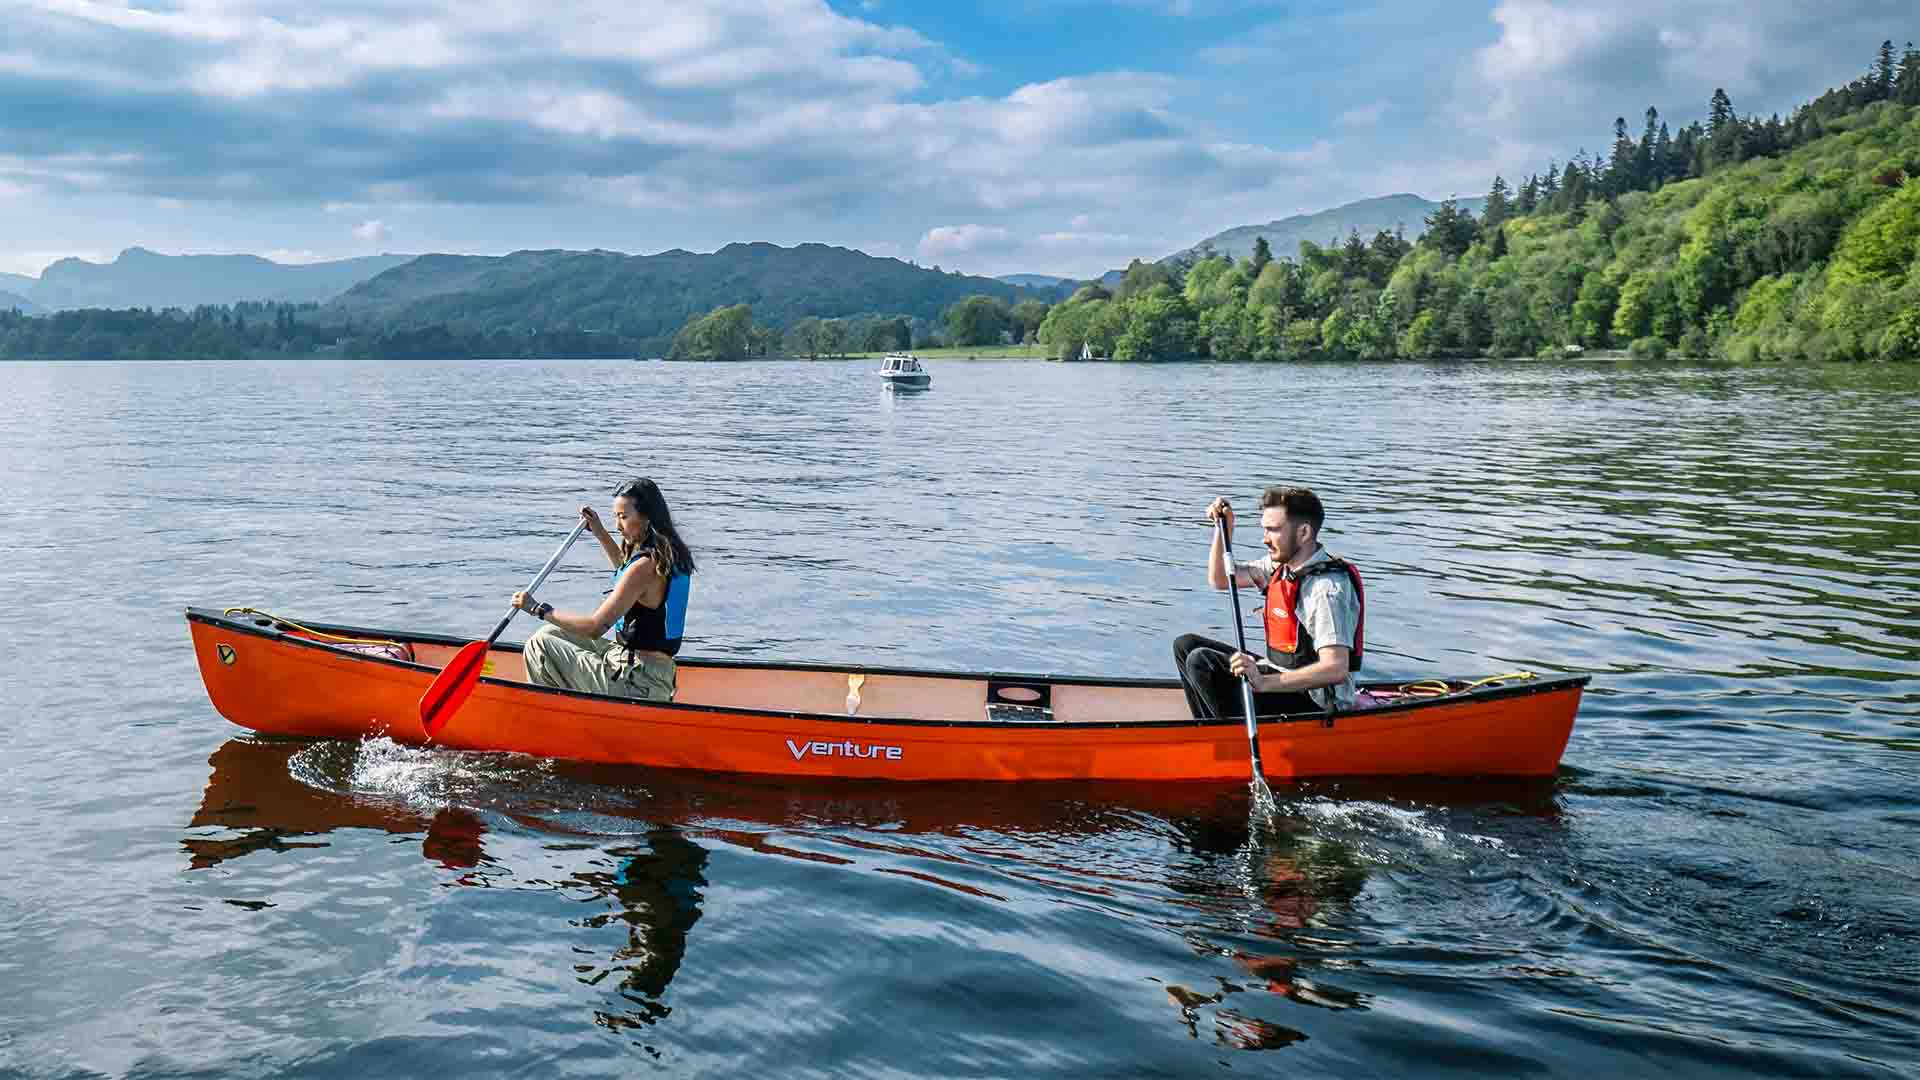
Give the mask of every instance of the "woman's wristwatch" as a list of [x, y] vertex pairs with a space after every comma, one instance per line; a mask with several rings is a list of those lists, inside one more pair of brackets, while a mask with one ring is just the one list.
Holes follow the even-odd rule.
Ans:
[[550, 603], [546, 602], [542, 602], [537, 604], [532, 613], [538, 618], [544, 621], [554, 610], [554, 606]]

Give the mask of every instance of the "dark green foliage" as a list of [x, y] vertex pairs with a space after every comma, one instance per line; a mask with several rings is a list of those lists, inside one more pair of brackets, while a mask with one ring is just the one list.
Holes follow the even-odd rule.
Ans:
[[1512, 215], [1513, 208], [1506, 182], [1502, 176], [1496, 175], [1485, 203], [1481, 219], [1483, 228], [1491, 230], [1496, 229]]
[[1032, 343], [1037, 341], [1037, 333], [1051, 307], [1047, 303], [1033, 299], [1025, 299], [1014, 305], [1009, 315], [1009, 329], [1016, 343]]
[[766, 334], [756, 331], [751, 308], [744, 303], [715, 309], [703, 316], [690, 320], [675, 337], [668, 356], [675, 359], [730, 361], [744, 360], [750, 356], [766, 354]]
[[1455, 200], [1447, 199], [1426, 219], [1427, 230], [1422, 242], [1447, 255], [1456, 256], [1463, 255], [1478, 237], [1478, 225], [1471, 214], [1458, 208]]
[[679, 250], [639, 257], [604, 251], [519, 252], [503, 257], [425, 256], [355, 287], [322, 310], [319, 317], [336, 322], [376, 322], [400, 331], [443, 325], [460, 336], [569, 328], [613, 335], [629, 342], [634, 355], [664, 354], [688, 321], [724, 306], [746, 303], [764, 326], [783, 331], [804, 317], [843, 318], [886, 312], [932, 321], [969, 295], [985, 295], [1010, 304], [1028, 295], [1014, 286], [988, 278], [948, 274], [843, 248], [808, 243], [790, 248], [760, 243], [731, 245], [709, 256]]
[[1175, 282], [1175, 270], [1162, 263], [1151, 263], [1135, 258], [1129, 265], [1124, 276], [1114, 294], [1116, 298], [1123, 300], [1145, 293], [1156, 286], [1163, 285], [1171, 287]]
[[1261, 235], [1255, 238], [1250, 260], [1249, 274], [1256, 279], [1260, 273], [1272, 260], [1271, 248], [1265, 236]]
[[1640, 357], [1724, 355], [1742, 359], [1920, 359], [1920, 182], [1920, 110], [1876, 97], [1871, 74], [1782, 118], [1742, 119], [1722, 91], [1709, 106], [1711, 124], [1689, 123], [1675, 137], [1651, 108], [1637, 141], [1620, 118], [1609, 158], [1598, 162], [1584, 152], [1523, 180], [1515, 195], [1498, 179], [1486, 200], [1488, 224], [1450, 202], [1436, 207], [1417, 246], [1383, 230], [1368, 242], [1355, 230], [1332, 247], [1301, 241], [1297, 258], [1251, 267], [1216, 258], [1189, 262], [1179, 289], [1137, 264], [1114, 296], [1089, 288], [1051, 310], [1039, 338], [1057, 351], [1140, 360], [1194, 356], [1225, 360], [1361, 360], [1410, 357], [1565, 355], [1568, 348], [1627, 348]]
[[296, 319], [296, 315], [311, 316], [315, 305], [246, 303], [229, 306], [203, 306], [192, 309], [78, 309], [33, 318], [11, 311], [0, 311], [0, 360], [113, 360], [236, 359], [310, 355], [338, 350], [339, 334]]
[[[1000, 344], [1012, 325], [1012, 314], [1007, 304], [998, 298], [984, 295], [976, 295], [967, 297], [947, 310], [945, 316], [949, 344], [955, 346], [979, 346]], [[1043, 309], [1039, 318], [1045, 318]]]

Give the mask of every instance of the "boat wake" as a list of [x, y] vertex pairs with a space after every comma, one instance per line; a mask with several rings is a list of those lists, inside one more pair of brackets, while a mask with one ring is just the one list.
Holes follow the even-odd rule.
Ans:
[[555, 760], [501, 753], [480, 753], [405, 746], [381, 735], [354, 743], [329, 739], [296, 752], [288, 761], [289, 773], [299, 782], [324, 791], [387, 802], [427, 815], [451, 808], [500, 812], [511, 817], [538, 819], [542, 827], [570, 833], [588, 832], [598, 835], [629, 835], [637, 829], [631, 813], [651, 798], [644, 788], [585, 787], [555, 772]]

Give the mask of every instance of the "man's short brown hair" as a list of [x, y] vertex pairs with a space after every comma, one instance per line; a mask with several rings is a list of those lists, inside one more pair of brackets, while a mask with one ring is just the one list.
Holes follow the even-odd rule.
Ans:
[[1307, 523], [1316, 537], [1321, 530], [1325, 517], [1323, 505], [1317, 495], [1310, 489], [1302, 487], [1274, 486], [1266, 489], [1263, 493], [1260, 504], [1262, 510], [1279, 507], [1284, 510], [1289, 521], [1295, 523]]

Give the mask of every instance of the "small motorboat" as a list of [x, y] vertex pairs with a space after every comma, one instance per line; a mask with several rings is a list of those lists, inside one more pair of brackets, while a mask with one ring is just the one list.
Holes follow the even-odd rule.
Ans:
[[903, 353], [893, 353], [885, 356], [882, 367], [877, 374], [889, 386], [900, 387], [923, 388], [930, 386], [931, 377], [917, 357]]
[[[679, 661], [677, 697], [661, 704], [538, 686], [527, 681], [521, 644], [492, 646], [472, 695], [432, 740], [422, 725], [418, 700], [466, 640], [437, 634], [296, 623], [249, 608], [219, 611], [189, 607], [186, 616], [203, 682], [216, 711], [238, 725], [272, 735], [358, 739], [383, 735], [404, 744], [519, 753], [564, 760], [749, 774], [925, 781], [1246, 781], [1250, 775], [1248, 738], [1242, 719], [1194, 719], [1177, 680], [916, 670], [853, 664], [807, 664], [690, 658]], [[1364, 709], [1263, 718], [1257, 734], [1268, 778], [1384, 776], [1552, 776], [1564, 752], [1587, 677], [1518, 675], [1363, 685]]]

